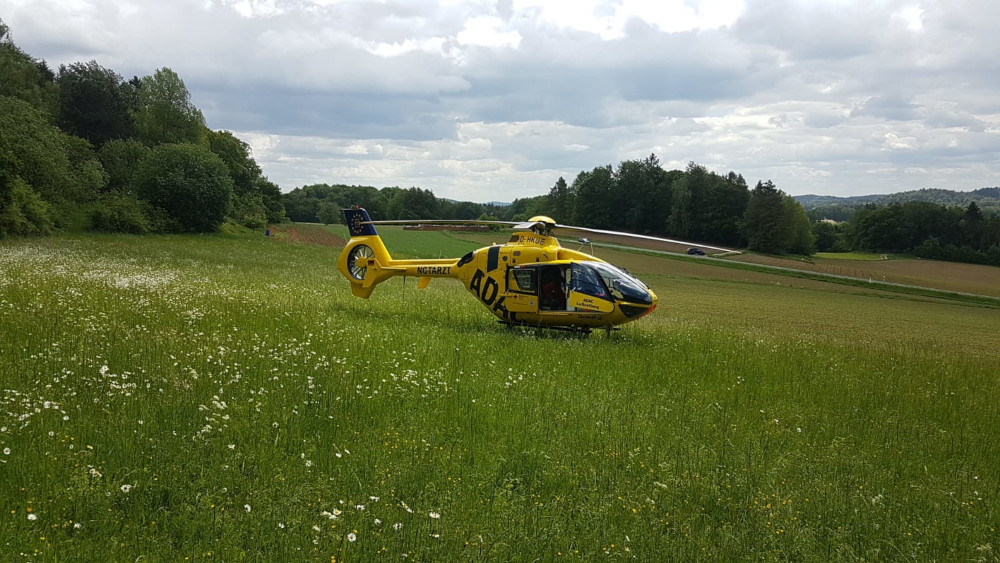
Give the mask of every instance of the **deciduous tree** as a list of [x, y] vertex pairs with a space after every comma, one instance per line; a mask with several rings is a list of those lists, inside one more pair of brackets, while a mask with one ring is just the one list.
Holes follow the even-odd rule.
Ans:
[[94, 146], [99, 147], [109, 140], [130, 138], [134, 133], [134, 124], [129, 111], [128, 86], [116, 72], [101, 66], [95, 60], [87, 63], [75, 63], [67, 67], [61, 66], [58, 79], [59, 91], [59, 122], [62, 129], [69, 134], [84, 138], [91, 142]]
[[107, 175], [107, 189], [129, 193], [134, 192], [134, 178], [136, 170], [144, 159], [150, 154], [151, 150], [141, 143], [133, 139], [124, 140], [118, 139], [105, 143], [97, 153]]
[[55, 76], [44, 61], [38, 61], [25, 53], [15, 45], [9, 28], [0, 18], [0, 81], [0, 96], [8, 96], [20, 99], [40, 111], [47, 121], [54, 123], [56, 118], [58, 102], [58, 89], [55, 83]]
[[771, 181], [767, 180], [763, 182], [759, 181], [755, 188], [751, 191], [745, 215], [745, 222], [746, 236], [749, 249], [769, 253], [782, 253], [786, 250], [787, 230], [783, 222], [784, 216], [783, 193], [775, 187]]
[[224, 220], [230, 207], [233, 190], [233, 182], [223, 161], [208, 149], [195, 144], [167, 144], [156, 147], [137, 172], [136, 181], [139, 195], [156, 207], [164, 210], [176, 223], [180, 230], [192, 232], [209, 232], [217, 230]]
[[549, 213], [558, 221], [566, 221], [571, 217], [573, 201], [571, 191], [564, 178], [560, 176], [556, 182], [550, 190], [548, 196], [548, 203]]
[[613, 227], [616, 216], [621, 210], [615, 207], [612, 195], [614, 183], [612, 166], [608, 165], [594, 168], [591, 172], [580, 172], [573, 183], [573, 190], [576, 194], [573, 218], [574, 224], [595, 228], [604, 229]]
[[143, 78], [138, 90], [138, 107], [134, 115], [136, 128], [139, 138], [149, 146], [170, 143], [197, 142], [205, 132], [205, 121], [201, 112], [191, 101], [190, 94], [181, 78], [171, 69], [165, 67], [156, 70], [154, 74]]

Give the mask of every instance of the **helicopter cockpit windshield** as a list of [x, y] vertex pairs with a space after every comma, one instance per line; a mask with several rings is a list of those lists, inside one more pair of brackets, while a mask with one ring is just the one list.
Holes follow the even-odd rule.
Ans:
[[[596, 271], [606, 288], [610, 291], [611, 295], [615, 300], [633, 303], [652, 304], [653, 300], [650, 292], [643, 283], [623, 270], [608, 263], [593, 261], [588, 261], [574, 264], [573, 276], [575, 280], [578, 275], [575, 267], [587, 268]], [[584, 279], [593, 277], [593, 273], [589, 276], [582, 270], [579, 275]], [[591, 290], [584, 292], [593, 294]]]

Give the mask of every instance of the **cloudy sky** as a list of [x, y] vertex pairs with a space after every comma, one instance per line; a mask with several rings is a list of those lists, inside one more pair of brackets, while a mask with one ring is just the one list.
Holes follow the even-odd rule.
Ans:
[[768, 178], [789, 194], [853, 195], [930, 188], [965, 190], [1000, 185], [1000, 2], [993, 0], [469, 0], [0, 0], [0, 13], [20, 48], [53, 66], [92, 59], [128, 78], [168, 66], [181, 76], [212, 129], [229, 129], [250, 144], [265, 173], [285, 191], [314, 182], [429, 188], [441, 197], [475, 201], [507, 200], [546, 193], [561, 175], [571, 182], [580, 171], [656, 154], [667, 169], [682, 168], [691, 160], [717, 172], [738, 171], [751, 183]]

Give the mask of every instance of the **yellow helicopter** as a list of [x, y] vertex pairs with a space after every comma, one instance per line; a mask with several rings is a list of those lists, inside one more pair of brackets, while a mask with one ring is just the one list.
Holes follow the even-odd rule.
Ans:
[[[616, 326], [636, 320], [652, 312], [657, 307], [657, 297], [647, 285], [623, 269], [588, 254], [562, 247], [552, 234], [553, 230], [624, 236], [650, 240], [686, 244], [682, 241], [595, 229], [558, 225], [550, 217], [536, 216], [526, 222], [437, 220], [433, 221], [372, 221], [365, 209], [343, 209], [351, 238], [338, 258], [338, 269], [350, 282], [353, 295], [368, 299], [377, 284], [395, 276], [417, 277], [419, 289], [425, 288], [432, 278], [453, 278], [458, 280], [503, 323], [509, 326], [524, 325], [588, 333], [596, 327], [610, 331]], [[375, 229], [376, 224], [419, 224], [487, 224], [511, 227], [515, 230], [508, 242], [479, 249], [455, 259], [393, 259]], [[712, 250], [732, 252], [726, 249], [701, 245]]]

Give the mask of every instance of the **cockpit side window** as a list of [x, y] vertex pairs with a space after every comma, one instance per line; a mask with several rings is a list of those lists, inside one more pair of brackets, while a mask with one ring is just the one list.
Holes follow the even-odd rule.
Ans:
[[604, 283], [601, 278], [593, 269], [586, 265], [575, 263], [572, 266], [571, 279], [571, 290], [609, 301], [610, 297]]
[[648, 288], [640, 281], [624, 270], [604, 262], [590, 262], [589, 264], [598, 272], [616, 300], [647, 304], [651, 304], [652, 300]]

